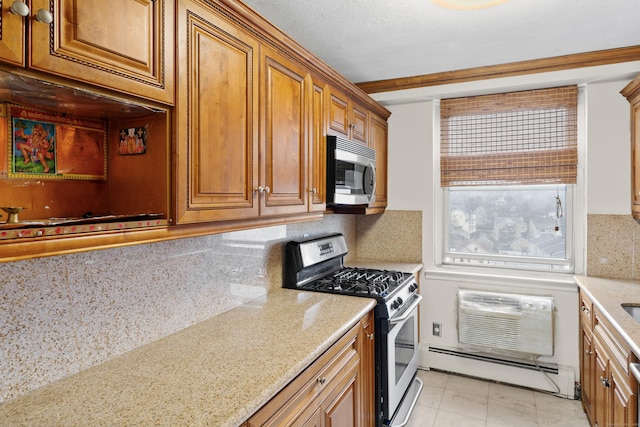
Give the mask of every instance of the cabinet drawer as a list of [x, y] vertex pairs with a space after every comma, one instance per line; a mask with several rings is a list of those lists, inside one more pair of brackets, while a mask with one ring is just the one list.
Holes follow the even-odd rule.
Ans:
[[580, 316], [582, 321], [589, 325], [593, 326], [593, 305], [591, 301], [584, 293], [580, 292]]
[[360, 324], [358, 324], [347, 333], [341, 339], [256, 413], [248, 421], [247, 427], [264, 426], [280, 426], [303, 425], [313, 413], [323, 400], [327, 399], [331, 393], [342, 381], [344, 376], [357, 371], [359, 365], [358, 344], [358, 335]]
[[595, 310], [594, 313], [594, 332], [607, 347], [610, 354], [610, 360], [616, 363], [621, 370], [628, 376], [629, 374], [629, 363], [632, 361], [633, 357], [629, 347], [614, 329], [609, 324], [599, 311]]

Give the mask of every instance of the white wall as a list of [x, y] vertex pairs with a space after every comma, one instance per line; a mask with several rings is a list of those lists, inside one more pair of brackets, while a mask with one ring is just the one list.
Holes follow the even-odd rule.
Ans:
[[[483, 275], [446, 271], [437, 265], [434, 255], [434, 237], [439, 231], [437, 195], [438, 165], [434, 163], [434, 101], [425, 99], [418, 102], [388, 105], [392, 114], [389, 123], [389, 210], [423, 210], [423, 261], [425, 268], [422, 291], [424, 298], [421, 310], [421, 334], [422, 366], [459, 372], [501, 381], [520, 381], [506, 368], [487, 369], [481, 365], [474, 370], [468, 371], [470, 364], [454, 357], [434, 359], [427, 350], [429, 346], [458, 347], [456, 324], [456, 291], [461, 287], [490, 290], [553, 295], [556, 305], [555, 355], [540, 360], [553, 363], [572, 372], [579, 381], [577, 291], [571, 276], [548, 278], [527, 274], [528, 278], [513, 275], [505, 278], [490, 271]], [[584, 85], [586, 117], [586, 159], [581, 160], [586, 176], [586, 190], [578, 194], [581, 223], [586, 223], [586, 213], [630, 214], [629, 105], [619, 92], [628, 83], [629, 79], [617, 81]], [[552, 386], [540, 373], [538, 378], [524, 385], [551, 390]], [[432, 322], [442, 323], [443, 337], [431, 336]], [[567, 390], [567, 396], [572, 397], [573, 390]], [[573, 384], [564, 384], [565, 388], [570, 389]], [[514, 90], [505, 86], [504, 91]], [[469, 91], [468, 83], [463, 90]], [[583, 226], [580, 233], [587, 232]]]
[[631, 214], [631, 169], [630, 146], [630, 111], [629, 102], [619, 93], [629, 81], [619, 81], [589, 85], [587, 89], [587, 187], [587, 214]]

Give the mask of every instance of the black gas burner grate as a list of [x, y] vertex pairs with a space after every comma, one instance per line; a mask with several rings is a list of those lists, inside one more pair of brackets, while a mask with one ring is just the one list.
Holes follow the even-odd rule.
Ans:
[[402, 283], [405, 278], [405, 274], [401, 272], [382, 270], [355, 268], [343, 268], [327, 276], [320, 278], [308, 285], [308, 288], [316, 290], [334, 292], [353, 295], [368, 295], [384, 297], [390, 292], [390, 288], [395, 287]]

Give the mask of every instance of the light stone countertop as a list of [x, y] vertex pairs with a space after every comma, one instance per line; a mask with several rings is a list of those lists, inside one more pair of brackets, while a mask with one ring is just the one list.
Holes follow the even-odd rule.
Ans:
[[195, 425], [238, 426], [307, 367], [375, 306], [375, 299], [284, 289], [278, 289], [262, 297], [101, 364], [0, 405], [0, 425], [5, 426], [95, 426], [152, 425], [182, 426]]
[[622, 303], [634, 303], [640, 305], [640, 281], [617, 279], [611, 279], [586, 276], [575, 276], [575, 280], [578, 285], [592, 301], [616, 330], [627, 342], [636, 356], [640, 357], [640, 324], [629, 315], [621, 306]]

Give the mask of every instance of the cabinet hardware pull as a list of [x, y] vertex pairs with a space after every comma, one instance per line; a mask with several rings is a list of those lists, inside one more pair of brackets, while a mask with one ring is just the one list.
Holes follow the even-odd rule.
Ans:
[[17, 0], [12, 3], [12, 4], [9, 9], [10, 13], [24, 17], [28, 15], [29, 13], [29, 8], [24, 2]]
[[268, 186], [267, 185], [264, 189], [265, 193], [269, 194], [270, 192], [270, 187]]
[[372, 333], [367, 333], [366, 335], [368, 339], [373, 341], [374, 339], [374, 334]]
[[317, 190], [318, 189], [314, 188], [310, 190], [310, 193], [313, 194], [317, 194]]
[[603, 386], [603, 387], [608, 388], [610, 386], [609, 381], [610, 380], [606, 377], [600, 376], [600, 380]]
[[40, 9], [36, 12], [35, 16], [35, 20], [39, 22], [41, 22], [45, 24], [49, 24], [53, 22], [53, 16], [49, 10], [45, 9]]
[[259, 186], [254, 188], [254, 191], [258, 193], [262, 193], [264, 192], [264, 188], [261, 186]]
[[317, 381], [322, 385], [324, 385], [326, 382], [326, 378], [324, 377], [319, 377]]
[[593, 352], [588, 349], [586, 349], [585, 352], [585, 354], [589, 356], [593, 354]]

